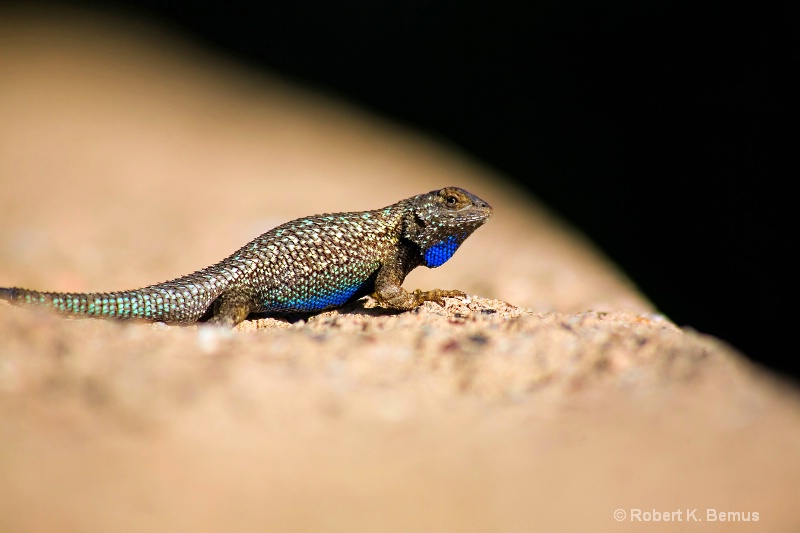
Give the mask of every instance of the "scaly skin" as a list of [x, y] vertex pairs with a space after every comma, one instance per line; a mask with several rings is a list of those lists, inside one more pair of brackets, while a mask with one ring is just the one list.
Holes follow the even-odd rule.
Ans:
[[409, 272], [421, 264], [434, 269], [447, 261], [468, 236], [492, 216], [492, 208], [485, 202], [463, 189], [449, 187], [410, 198], [378, 210], [317, 215], [288, 222], [261, 235], [219, 263], [180, 278], [134, 290], [106, 293], [72, 293], [42, 292], [17, 288], [0, 288], [0, 298], [16, 304], [44, 305], [69, 315], [125, 319], [134, 318], [171, 323], [188, 323], [207, 319], [218, 325], [235, 326], [252, 313], [310, 313], [338, 307], [372, 293], [380, 305], [388, 309], [410, 310], [429, 300], [443, 305], [443, 297], [465, 296], [458, 290], [406, 291], [401, 285]]

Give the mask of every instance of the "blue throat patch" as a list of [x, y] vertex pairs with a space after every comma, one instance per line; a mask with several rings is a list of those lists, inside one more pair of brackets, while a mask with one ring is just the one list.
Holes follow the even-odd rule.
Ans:
[[426, 266], [433, 268], [439, 267], [450, 259], [460, 245], [459, 241], [456, 237], [451, 235], [444, 240], [437, 243], [431, 246], [424, 251], [424, 258]]

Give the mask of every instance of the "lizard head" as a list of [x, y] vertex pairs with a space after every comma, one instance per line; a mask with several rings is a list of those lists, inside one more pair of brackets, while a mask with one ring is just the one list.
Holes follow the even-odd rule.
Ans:
[[438, 267], [449, 259], [464, 240], [492, 216], [492, 208], [483, 200], [463, 189], [455, 187], [448, 187], [411, 198], [413, 220], [406, 220], [404, 236], [419, 246], [422, 254], [423, 264], [430, 267]]

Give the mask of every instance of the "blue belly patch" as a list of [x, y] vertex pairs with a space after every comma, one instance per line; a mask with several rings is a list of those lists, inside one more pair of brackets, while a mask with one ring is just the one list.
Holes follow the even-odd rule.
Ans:
[[282, 301], [275, 301], [267, 302], [266, 309], [281, 312], [311, 312], [341, 306], [351, 299], [361, 287], [357, 284], [352, 286], [326, 293], [312, 294], [304, 294]]

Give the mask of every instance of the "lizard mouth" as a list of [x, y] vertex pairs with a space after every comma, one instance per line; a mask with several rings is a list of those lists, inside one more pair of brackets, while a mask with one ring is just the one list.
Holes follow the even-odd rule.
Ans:
[[493, 209], [484, 202], [484, 206], [471, 206], [458, 211], [458, 216], [455, 217], [456, 223], [463, 222], [477, 222], [481, 224], [487, 221], [493, 214]]

